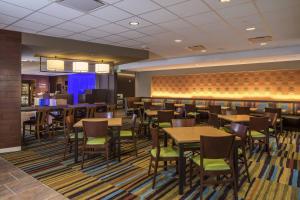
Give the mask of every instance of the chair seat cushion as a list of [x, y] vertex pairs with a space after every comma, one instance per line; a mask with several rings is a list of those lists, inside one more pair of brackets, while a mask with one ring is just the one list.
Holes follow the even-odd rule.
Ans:
[[[215, 171], [230, 170], [230, 166], [228, 165], [224, 159], [203, 159], [204, 170], [209, 171]], [[199, 155], [192, 157], [193, 162], [200, 166], [200, 155]]]
[[251, 137], [254, 138], [261, 138], [266, 137], [265, 134], [262, 133], [257, 131], [251, 131]]
[[[172, 147], [161, 147], [160, 150], [160, 154], [159, 156], [164, 158], [173, 157], [178, 157], [179, 155], [178, 151]], [[151, 155], [154, 157], [156, 157], [157, 150], [156, 148], [151, 150]]]
[[159, 123], [159, 127], [162, 128], [170, 128], [171, 127], [171, 123], [169, 122], [161, 122], [163, 123]]
[[276, 130], [273, 128], [269, 128], [269, 132], [274, 132]]
[[[84, 135], [84, 133], [82, 132], [78, 132], [78, 139], [83, 139]], [[75, 139], [75, 133], [72, 133], [69, 135], [70, 139]]]
[[238, 148], [238, 155], [244, 154], [243, 153], [243, 152], [241, 148]]
[[196, 112], [190, 112], [186, 114], [189, 116], [197, 116], [199, 114]]
[[220, 127], [220, 130], [230, 133], [231, 132], [230, 127], [224, 126], [225, 127]]
[[120, 137], [131, 137], [132, 135], [132, 131], [130, 130], [121, 130], [120, 133]]
[[110, 138], [100, 137], [88, 137], [88, 139], [86, 143], [88, 145], [102, 145], [106, 144], [106, 143], [109, 139]]

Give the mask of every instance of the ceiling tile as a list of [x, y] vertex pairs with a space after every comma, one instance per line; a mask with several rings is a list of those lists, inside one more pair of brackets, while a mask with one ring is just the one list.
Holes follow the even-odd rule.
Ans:
[[122, 1], [114, 5], [117, 7], [127, 11], [136, 15], [151, 11], [153, 10], [160, 9], [161, 7], [154, 3], [149, 0], [125, 0], [127, 1]]
[[161, 23], [177, 19], [178, 17], [175, 15], [164, 9], [159, 9], [161, 10], [158, 10], [147, 13], [140, 15], [140, 17], [152, 22], [153, 23]]
[[126, 41], [117, 42], [120, 43], [121, 45], [132, 46], [141, 45], [141, 43], [137, 41], [133, 40], [124, 40]]
[[102, 30], [96, 29], [92, 29], [84, 32], [82, 32], [82, 34], [86, 34], [85, 35], [97, 38], [104, 37], [112, 34], [107, 32], [106, 32]]
[[6, 2], [8, 3], [15, 4], [15, 5], [23, 7], [28, 9], [35, 10], [39, 9], [49, 4], [51, 4], [51, 1], [47, 0], [24, 0], [26, 1], [22, 0], [1, 0]]
[[112, 4], [114, 4], [118, 2], [123, 1], [121, 0], [101, 0], [105, 3]]
[[5, 24], [0, 23], [0, 28], [3, 28], [7, 25]]
[[68, 22], [63, 23], [55, 27], [62, 29], [74, 32], [77, 32], [75, 33], [85, 31], [89, 29], [90, 29], [90, 28], [76, 23], [68, 21]]
[[40, 12], [50, 15], [55, 16], [62, 19], [69, 20], [70, 20], [79, 16], [83, 14], [83, 13], [80, 12], [70, 8], [57, 4], [58, 3], [54, 3], [40, 10]]
[[124, 32], [117, 34], [123, 36], [127, 38], [133, 39], [143, 37], [145, 36], [145, 34], [135, 31], [126, 31], [128, 32]]
[[115, 42], [119, 42], [124, 41], [129, 39], [122, 36], [116, 35], [112, 35], [110, 36], [103, 37], [103, 39], [108, 41]]
[[132, 15], [115, 7], [111, 6], [107, 6], [103, 8], [102, 8], [91, 13], [90, 14], [94, 16], [99, 17], [103, 19], [107, 20], [111, 22], [113, 22], [125, 19], [131, 17], [132, 17]]
[[150, 35], [155, 34], [166, 32], [168, 30], [166, 30], [161, 27], [157, 25], [150, 25], [152, 26], [142, 27], [144, 28], [139, 28], [138, 31], [143, 33], [146, 34]]
[[30, 33], [34, 33], [37, 32], [31, 29], [17, 26], [12, 25], [13, 26], [6, 27], [5, 29], [14, 31], [23, 32]]
[[79, 40], [82, 41], [86, 41], [90, 40], [95, 39], [95, 37], [91, 37], [83, 34], [81, 32], [80, 34], [76, 34], [66, 37], [69, 39]]
[[91, 40], [90, 42], [92, 42], [102, 44], [110, 44], [113, 42], [109, 41], [108, 41], [102, 38], [98, 38], [98, 39]]
[[19, 19], [17, 18], [5, 15], [0, 13], [0, 24], [4, 24], [7, 25], [11, 24], [17, 20]]
[[222, 19], [219, 17], [213, 12], [207, 12], [205, 13], [201, 13], [197, 15], [195, 15], [185, 18], [185, 20], [186, 20], [193, 24], [193, 25], [201, 27], [202, 25], [212, 23], [216, 23], [221, 21]]
[[252, 15], [258, 15], [258, 13], [255, 7], [252, 3], [243, 3], [245, 4], [241, 4], [230, 7], [228, 7], [218, 10], [218, 13], [223, 17], [226, 19], [230, 19], [235, 18]]
[[0, 1], [0, 13], [11, 16], [19, 18], [21, 18], [31, 13], [32, 13], [32, 11], [28, 9], [17, 6], [3, 2]]
[[57, 28], [50, 28], [45, 30], [41, 32], [39, 32], [45, 35], [48, 35], [56, 37], [64, 37], [68, 35], [74, 34], [74, 32], [69, 31]]
[[98, 29], [111, 33], [115, 34], [123, 32], [130, 30], [122, 26], [115, 24], [111, 24], [113, 23], [109, 24], [99, 27]]
[[220, 0], [202, 0], [205, 2], [211, 6], [211, 7], [215, 9], [219, 9], [223, 8], [230, 7], [245, 3], [250, 2], [252, 1], [250, 0], [232, 0], [229, 2], [225, 3], [221, 3]]
[[30, 28], [32, 30], [37, 31], [35, 32], [41, 31], [49, 27], [49, 26], [33, 22], [25, 20], [20, 20], [22, 21], [19, 21], [13, 24], [15, 26], [21, 27], [24, 28]]
[[43, 13], [35, 12], [37, 13], [34, 13], [25, 18], [25, 19], [30, 21], [39, 23], [51, 26], [54, 26], [63, 22], [65, 21], [62, 19], [57, 18], [53, 16], [48, 15]]
[[171, 11], [181, 17], [185, 17], [190, 16], [201, 13], [201, 12], [205, 12], [210, 11], [206, 4], [205, 5], [202, 1], [196, 0], [191, 0], [189, 1], [188, 1], [171, 6], [167, 7], [167, 9]]
[[160, 24], [159, 25], [164, 28], [170, 30], [174, 30], [188, 28], [194, 27], [187, 22], [183, 20], [179, 19], [177, 20], [176, 20]]
[[[152, 25], [151, 23], [144, 20], [138, 17], [132, 17], [121, 21], [115, 22], [120, 25], [121, 25], [130, 29], [136, 29], [147, 26]], [[130, 25], [130, 22], [137, 22], [140, 23], [136, 26]]]
[[291, 7], [298, 6], [300, 5], [300, 1], [298, 0], [272, 0], [272, 2], [271, 4], [269, 0], [256, 0], [255, 2], [258, 7], [260, 10], [265, 12], [268, 11], [272, 11], [280, 9], [286, 9]]
[[92, 28], [98, 27], [105, 24], [108, 24], [109, 22], [105, 20], [89, 15], [85, 15], [83, 16], [82, 16], [73, 20], [75, 22], [79, 24], [84, 25], [90, 27], [94, 27]]
[[161, 5], [162, 6], [168, 6], [179, 3], [184, 2], [189, 0], [152, 0], [155, 2]]
[[156, 41], [154, 40], [156, 39], [150, 36], [144, 36], [146, 37], [137, 38], [134, 40], [144, 43], [148, 43]]

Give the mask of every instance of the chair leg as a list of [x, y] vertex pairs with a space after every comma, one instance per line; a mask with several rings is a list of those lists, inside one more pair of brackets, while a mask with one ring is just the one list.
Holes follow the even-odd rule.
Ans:
[[106, 159], [106, 163], [108, 169], [109, 166], [109, 146], [107, 143], [105, 149]]
[[156, 188], [155, 187], [156, 182], [156, 178], [158, 166], [158, 160], [155, 160], [154, 172], [153, 177], [153, 182], [152, 189]]
[[246, 156], [246, 151], [244, 145], [242, 148], [242, 152], [245, 165], [245, 169], [247, 174], [248, 182], [250, 183], [251, 182], [250, 179], [249, 171], [248, 164]]
[[82, 154], [82, 158], [81, 169], [83, 169], [84, 163], [84, 161], [85, 153], [83, 149]]
[[237, 200], [238, 198], [238, 191], [236, 177], [234, 170], [233, 168], [232, 171], [232, 175], [233, 181], [231, 182], [233, 182], [234, 196], [234, 200]]
[[63, 160], [65, 160], [67, 150], [68, 142], [65, 143], [64, 153]]
[[39, 143], [40, 141], [40, 132], [39, 127], [36, 127], [36, 131], [35, 129], [37, 135], [38, 141]]
[[137, 137], [135, 137], [134, 140], [134, 145], [136, 157], [138, 156], [137, 142]]
[[203, 200], [203, 185], [204, 177], [202, 173], [200, 175], [200, 200]]
[[23, 135], [22, 140], [24, 141], [22, 141], [24, 145], [25, 143], [25, 124], [23, 122]]
[[190, 181], [189, 179], [190, 188], [192, 188], [192, 184], [193, 170], [193, 162], [194, 161], [190, 160]]
[[152, 157], [151, 155], [150, 160], [148, 172], [148, 177], [150, 175], [152, 163]]

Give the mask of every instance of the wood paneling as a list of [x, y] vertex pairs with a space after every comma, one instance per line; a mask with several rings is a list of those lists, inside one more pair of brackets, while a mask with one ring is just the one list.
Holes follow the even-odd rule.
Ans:
[[20, 127], [21, 119], [20, 107], [21, 85], [21, 33], [3, 30], [0, 30], [0, 92], [0, 149], [13, 147], [20, 146], [21, 126]]
[[278, 71], [267, 71], [245, 72], [221, 73], [206, 73], [191, 75], [165, 76], [153, 76], [151, 86], [151, 97], [162, 97], [201, 98], [228, 99], [246, 99], [269, 100], [300, 100], [300, 70], [280, 70]]

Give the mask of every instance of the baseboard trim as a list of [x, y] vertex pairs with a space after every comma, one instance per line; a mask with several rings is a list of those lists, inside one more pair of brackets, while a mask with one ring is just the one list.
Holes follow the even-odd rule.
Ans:
[[13, 147], [0, 149], [0, 153], [6, 153], [10, 152], [21, 151], [21, 146], [16, 146], [18, 147]]

